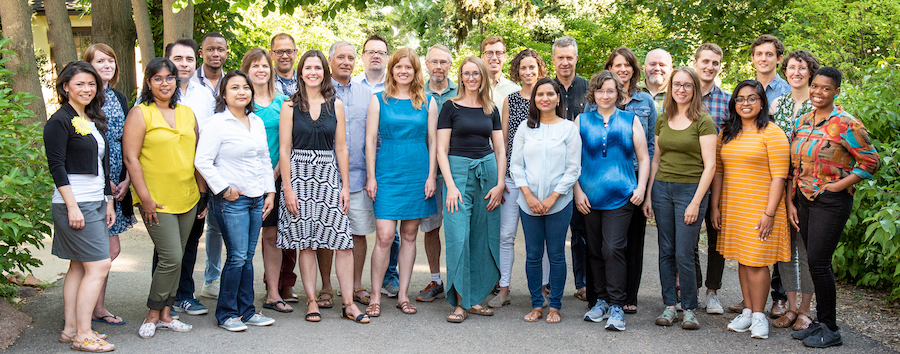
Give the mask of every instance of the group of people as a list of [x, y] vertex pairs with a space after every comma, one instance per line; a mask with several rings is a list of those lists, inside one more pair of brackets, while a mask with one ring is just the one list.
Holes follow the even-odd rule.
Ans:
[[[705, 308], [708, 314], [725, 313], [718, 296], [725, 259], [737, 260], [743, 303], [730, 307], [739, 314], [727, 328], [765, 339], [770, 329], [764, 310], [772, 286], [774, 327], [794, 327], [793, 336], [809, 346], [826, 347], [842, 343], [835, 319], [835, 284], [830, 260], [852, 207], [854, 184], [873, 175], [881, 163], [862, 123], [833, 102], [840, 95], [841, 73], [802, 49], [785, 55], [780, 39], [763, 34], [750, 45], [756, 79], [741, 81], [730, 95], [715, 84], [724, 57], [721, 47], [707, 42], [696, 50], [692, 67], [673, 67], [671, 54], [660, 48], [649, 52], [642, 67], [629, 47], [616, 48], [601, 71], [588, 80], [575, 74], [579, 47], [571, 36], [558, 39], [552, 45], [553, 79], [540, 53], [527, 48], [513, 56], [508, 80], [502, 70], [508, 54], [502, 37], [488, 36], [481, 44], [481, 56], [461, 59], [455, 83], [448, 77], [453, 63], [450, 49], [439, 44], [428, 48], [423, 62], [412, 48], [391, 49], [382, 37], [371, 35], [358, 51], [354, 44], [339, 40], [325, 53], [314, 49], [301, 54], [289, 34], [274, 35], [269, 50], [254, 48], [245, 53], [239, 71], [222, 69], [230, 50], [223, 35], [209, 32], [199, 44], [187, 38], [166, 45], [165, 56], [147, 62], [138, 101], [130, 108], [125, 95], [113, 89], [119, 74], [114, 51], [104, 44], [94, 44], [60, 72], [56, 87], [62, 106], [46, 124], [44, 135], [49, 167], [55, 183], [53, 255], [71, 260], [64, 287], [65, 325], [59, 340], [79, 350], [102, 352], [116, 349], [91, 327], [92, 320], [114, 325], [126, 323], [103, 308], [106, 278], [120, 247], [117, 236], [136, 222], [132, 206], [136, 204], [155, 248], [147, 314], [137, 334], [150, 339], [157, 330], [191, 331], [177, 314], [201, 315], [210, 311], [196, 299], [192, 275], [200, 237], [206, 229], [207, 264], [201, 296], [216, 298], [216, 324], [231, 332], [275, 323], [255, 308], [253, 257], [261, 236], [266, 290], [263, 308], [292, 313], [297, 264], [306, 297], [306, 321], [321, 321], [321, 309], [334, 307], [330, 268], [334, 266], [341, 291], [341, 317], [363, 324], [381, 315], [382, 295], [398, 298], [396, 306], [404, 315], [418, 312], [408, 293], [421, 230], [432, 280], [414, 299], [425, 303], [444, 297], [454, 307], [446, 321], [460, 323], [470, 315], [488, 316], [509, 303], [515, 237], [521, 220], [526, 246], [525, 270], [532, 307], [523, 320], [558, 323], [567, 274], [565, 244], [570, 229], [575, 296], [589, 303], [585, 321], [604, 322], [607, 330], [625, 331], [625, 314], [636, 314], [647, 219], [655, 217], [658, 232], [660, 279], [664, 309], [655, 324], [697, 330], [701, 282], [698, 240], [703, 219], [709, 239]], [[361, 284], [369, 234], [375, 233], [370, 263], [372, 292]], [[813, 320], [809, 305], [814, 292], [817, 298], [817, 321]], [[446, 258], [446, 282], [440, 277], [441, 248]], [[365, 71], [352, 77], [359, 52]], [[317, 293], [317, 268], [323, 284]], [[223, 243], [227, 257], [220, 267]]]

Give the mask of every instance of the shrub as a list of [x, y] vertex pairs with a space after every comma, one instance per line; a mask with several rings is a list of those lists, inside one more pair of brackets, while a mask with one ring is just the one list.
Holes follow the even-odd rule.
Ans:
[[[47, 170], [46, 160], [42, 144], [42, 125], [37, 123], [27, 126], [20, 122], [35, 116], [26, 106], [35, 96], [27, 93], [13, 92], [9, 84], [12, 73], [5, 65], [9, 58], [0, 59], [0, 284], [7, 281], [5, 274], [14, 269], [27, 273], [29, 268], [40, 265], [41, 261], [32, 256], [26, 245], [43, 246], [42, 239], [49, 234], [52, 220], [50, 212], [50, 199], [53, 189], [53, 182]], [[2, 38], [0, 42], [0, 53], [7, 55], [16, 55], [13, 51], [4, 48], [9, 42], [9, 38]]]

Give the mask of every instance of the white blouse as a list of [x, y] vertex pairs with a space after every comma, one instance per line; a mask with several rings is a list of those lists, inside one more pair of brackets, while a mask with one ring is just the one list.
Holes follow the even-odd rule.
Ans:
[[230, 186], [239, 190], [247, 197], [258, 197], [270, 192], [275, 192], [274, 180], [263, 121], [253, 113], [249, 114], [250, 126], [249, 130], [227, 109], [210, 117], [207, 122], [201, 129], [196, 152], [194, 165], [204, 178], [211, 189], [211, 194], [218, 194]]
[[[542, 124], [537, 128], [529, 128], [526, 121], [520, 125], [515, 135], [511, 157], [510, 174], [517, 187], [528, 187], [536, 198], [543, 200], [553, 192], [562, 194], [545, 215], [556, 213], [566, 207], [573, 198], [572, 188], [579, 177], [581, 172], [581, 157], [582, 143], [578, 128], [572, 121], [563, 120], [554, 124]], [[536, 216], [529, 207], [524, 194], [519, 192], [517, 203], [526, 214]]]

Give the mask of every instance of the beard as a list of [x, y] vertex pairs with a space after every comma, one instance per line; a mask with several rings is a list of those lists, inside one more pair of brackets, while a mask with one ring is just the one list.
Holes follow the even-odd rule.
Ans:
[[652, 75], [648, 75], [648, 82], [652, 83], [656, 85], [661, 85], [665, 83], [665, 77], [661, 74], [650, 74]]

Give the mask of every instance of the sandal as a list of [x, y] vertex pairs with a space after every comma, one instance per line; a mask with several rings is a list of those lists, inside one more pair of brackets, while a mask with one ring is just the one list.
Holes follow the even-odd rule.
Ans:
[[72, 350], [81, 351], [91, 352], [95, 353], [104, 352], [109, 352], [115, 350], [115, 345], [111, 344], [104, 340], [96, 338], [92, 339], [86, 339], [82, 341], [73, 341], [71, 348]]
[[[318, 292], [316, 300], [317, 303], [320, 308], [333, 308], [333, 300], [334, 294], [331, 289], [323, 289]], [[328, 294], [328, 297], [323, 297]]]
[[[795, 322], [799, 315], [794, 311], [788, 310], [785, 314], [779, 317], [773, 322], [773, 326], [777, 328], [786, 328], [791, 326]], [[792, 319], [790, 315], [794, 315]]]
[[543, 318], [543, 309], [542, 307], [540, 308], [535, 308], [530, 311], [525, 317], [524, 315], [524, 320], [527, 322], [536, 322], [540, 319]]
[[[61, 336], [59, 340], [57, 340], [61, 343], [64, 343], [77, 342], [77, 339], [73, 336], [69, 336], [67, 335], [63, 332], [61, 332]], [[105, 340], [109, 337], [108, 336], [107, 334], [101, 334], [96, 331], [92, 331], [96, 338], [101, 340]]]
[[178, 320], [173, 320], [168, 323], [162, 321], [158, 321], [156, 325], [157, 329], [166, 329], [171, 330], [177, 332], [188, 332], [192, 330], [192, 325], [186, 324]]
[[[283, 313], [288, 313], [293, 312], [293, 308], [291, 308], [284, 302], [286, 301], [274, 301], [276, 302], [266, 303], [263, 304], [263, 308], [272, 310]], [[287, 308], [285, 309], [279, 308], [278, 305], [282, 305], [282, 306]]]
[[[104, 324], [117, 326], [118, 325], [123, 325], [127, 324], [125, 319], [115, 315], [109, 314], [109, 315], [98, 317], [100, 318], [92, 318], [92, 322], [104, 323]], [[117, 319], [121, 320], [118, 322], [111, 321]]]
[[547, 315], [546, 320], [547, 323], [558, 323], [562, 320], [561, 319], [560, 313], [558, 309], [550, 308]]
[[463, 313], [456, 313], [454, 309], [454, 312], [451, 312], [447, 317], [447, 321], [453, 323], [462, 323], [467, 317], [468, 312], [466, 311], [461, 312]]
[[378, 303], [370, 303], [366, 308], [365, 313], [370, 317], [379, 317], [381, 312], [380, 304]]
[[586, 288], [584, 287], [577, 289], [575, 293], [574, 292], [574, 297], [578, 298], [578, 299], [583, 301], [587, 301], [586, 292]]
[[813, 319], [810, 314], [806, 313], [799, 313], [792, 327], [793, 331], [805, 330], [813, 323]]
[[[361, 304], [365, 305], [369, 305], [371, 293], [370, 295], [365, 287], [360, 287], [358, 288], [353, 289], [354, 294], [353, 296], [353, 300], [360, 303]], [[359, 292], [364, 292], [367, 294], [363, 296], [358, 296]]]
[[[316, 312], [308, 312], [305, 316], [305, 320], [311, 322], [319, 322], [322, 320], [321, 315], [318, 311], [314, 311]], [[313, 303], [317, 303], [319, 301], [315, 300], [308, 300], [307, 303], [308, 306]]]
[[636, 314], [637, 312], [637, 305], [633, 304], [629, 305], [625, 305], [623, 308], [623, 312], [627, 314]]
[[494, 311], [492, 309], [483, 307], [477, 308], [473, 306], [467, 310], [469, 314], [470, 313], [482, 316], [492, 316], [494, 315]]
[[347, 312], [347, 307], [354, 305], [351, 303], [349, 304], [345, 304], [342, 306], [342, 310], [341, 317], [342, 318], [354, 321], [354, 322], [359, 323], [365, 324], [370, 322], [370, 317], [365, 314], [360, 314], [355, 317], [355, 318], [350, 316]]
[[155, 323], [147, 323], [146, 318], [139, 328], [139, 332], [138, 333], [140, 338], [147, 339], [152, 338], [155, 334], [157, 327]]
[[402, 302], [397, 304], [396, 307], [401, 310], [404, 314], [413, 315], [411, 314], [416, 314], [417, 310], [409, 301], [404, 301]]

